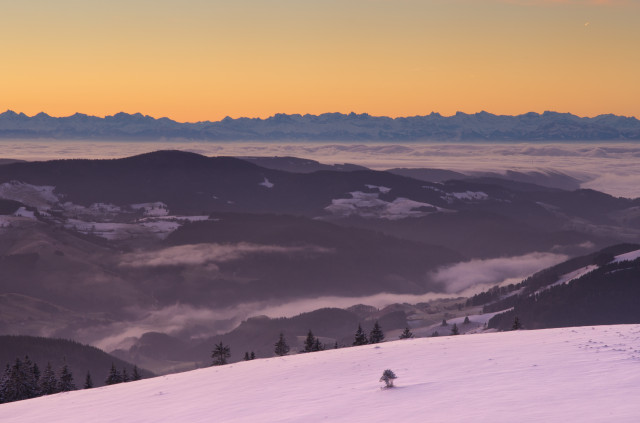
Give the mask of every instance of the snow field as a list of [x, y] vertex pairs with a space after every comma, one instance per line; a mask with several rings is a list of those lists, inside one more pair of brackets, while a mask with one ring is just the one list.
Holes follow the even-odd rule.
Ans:
[[271, 182], [265, 177], [264, 176], [264, 181], [259, 183], [258, 185], [263, 186], [267, 188], [272, 188], [276, 185]]
[[53, 204], [58, 203], [60, 199], [53, 192], [56, 187], [50, 186], [41, 186], [33, 185], [17, 181], [12, 181], [0, 184], [0, 198], [15, 200], [40, 209], [47, 209]]
[[627, 253], [616, 256], [613, 262], [617, 263], [619, 262], [628, 261], [632, 261], [640, 257], [640, 250], [636, 250]]
[[[568, 273], [563, 275], [554, 283], [550, 285], [546, 286], [542, 288], [537, 291], [538, 293], [550, 288], [551, 287], [568, 283], [574, 280], [586, 275], [599, 268], [599, 266], [595, 265], [589, 265], [584, 267]], [[615, 256], [612, 263], [619, 263], [625, 261], [632, 261], [640, 257], [640, 250], [633, 251]]]
[[[324, 209], [335, 215], [346, 216], [356, 215], [364, 217], [372, 217], [393, 220], [403, 219], [409, 217], [420, 217], [436, 211], [448, 211], [432, 205], [428, 203], [419, 202], [405, 198], [399, 197], [390, 202], [379, 199], [379, 193], [367, 193], [360, 191], [349, 192], [352, 198], [333, 199], [331, 204]], [[431, 211], [420, 210], [421, 208], [432, 209]]]
[[[639, 422], [640, 415], [640, 325], [619, 325], [510, 332], [414, 339], [238, 363], [90, 390], [59, 394], [0, 406], [0, 419], [3, 423], [58, 422], [283, 422], [516, 422]], [[382, 389], [379, 379], [385, 369], [392, 369], [397, 374], [396, 389]]]

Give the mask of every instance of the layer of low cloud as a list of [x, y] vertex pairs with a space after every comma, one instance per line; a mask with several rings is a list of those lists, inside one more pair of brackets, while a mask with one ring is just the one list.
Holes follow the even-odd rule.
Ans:
[[443, 285], [447, 293], [461, 293], [479, 285], [488, 286], [503, 283], [507, 280], [517, 282], [538, 271], [566, 260], [567, 256], [561, 254], [545, 253], [531, 253], [522, 256], [470, 261], [456, 264], [438, 269], [431, 276], [432, 280]]
[[[447, 293], [397, 294], [383, 292], [371, 295], [347, 297], [337, 296], [326, 296], [311, 298], [303, 298], [286, 301], [266, 301], [246, 302], [227, 307], [213, 309], [181, 304], [177, 304], [153, 310], [131, 310], [131, 317], [125, 321], [113, 323], [100, 328], [94, 327], [84, 333], [77, 334], [82, 340], [109, 351], [119, 348], [129, 348], [134, 340], [147, 332], [157, 331], [180, 337], [198, 338], [229, 332], [249, 317], [263, 315], [271, 318], [290, 317], [327, 307], [347, 308], [361, 303], [379, 308], [398, 303], [415, 304], [439, 299], [473, 295], [492, 286], [519, 282], [531, 274], [565, 260], [567, 256], [561, 254], [543, 253], [533, 253], [521, 256], [495, 259], [469, 261], [441, 268], [431, 275], [434, 280], [445, 285]], [[226, 254], [214, 257], [238, 257], [231, 254]], [[248, 249], [236, 251], [257, 251]]]
[[297, 254], [320, 253], [328, 253], [332, 250], [314, 246], [287, 247], [272, 245], [263, 245], [247, 243], [227, 244], [215, 244], [203, 243], [175, 246], [155, 251], [142, 251], [124, 254], [119, 265], [125, 267], [179, 266], [184, 265], [203, 265], [219, 263], [237, 260], [252, 254]]
[[[583, 181], [583, 186], [599, 190], [613, 195], [634, 198], [640, 197], [640, 143], [601, 143], [540, 143], [417, 143], [395, 144], [369, 143], [365, 144], [308, 142], [304, 143], [290, 143], [244, 142], [234, 143], [182, 142], [179, 149], [210, 156], [291, 156], [312, 159], [329, 164], [353, 163], [379, 170], [401, 167], [445, 169], [463, 172], [485, 171], [494, 172], [518, 171], [561, 172]], [[53, 159], [62, 157], [105, 158], [124, 157], [151, 151], [176, 148], [175, 143], [167, 142], [139, 143], [125, 143], [107, 142], [83, 143], [59, 141], [52, 143], [35, 141], [27, 142], [2, 141], [3, 156], [31, 160]]]
[[179, 337], [197, 338], [206, 337], [231, 331], [247, 318], [262, 315], [272, 318], [291, 317], [307, 312], [329, 307], [347, 308], [359, 304], [366, 304], [381, 308], [394, 303], [408, 303], [413, 304], [443, 298], [449, 298], [453, 295], [430, 293], [419, 295], [407, 295], [383, 293], [359, 297], [344, 297], [330, 296], [300, 299], [284, 302], [266, 301], [241, 303], [225, 308], [212, 309], [182, 304], [177, 304], [153, 310], [131, 310], [132, 317], [123, 321], [79, 331], [77, 335], [78, 339], [96, 346], [106, 351], [117, 349], [129, 349], [136, 339], [148, 332], [160, 332]]
[[[210, 336], [217, 333], [225, 333], [237, 326], [250, 310], [243, 310], [235, 307], [218, 309], [201, 308], [183, 304], [176, 304], [158, 309], [148, 310], [130, 310], [132, 317], [124, 321], [116, 322], [99, 327], [95, 326], [78, 332], [77, 337], [82, 340], [106, 351], [112, 351], [116, 349], [128, 349], [137, 338], [148, 332], [160, 332], [176, 336]], [[200, 328], [207, 328], [206, 332], [199, 333]]]
[[[492, 286], [519, 282], [531, 274], [565, 260], [567, 255], [548, 253], [533, 253], [520, 256], [483, 260], [474, 260], [440, 268], [430, 275], [434, 281], [444, 285], [446, 293], [405, 294], [379, 293], [372, 295], [352, 297], [330, 296], [297, 299], [286, 301], [258, 301], [241, 303], [215, 309], [182, 304], [176, 304], [156, 309], [130, 309], [126, 320], [78, 332], [78, 338], [108, 351], [120, 348], [128, 349], [135, 340], [147, 332], [162, 332], [182, 338], [198, 338], [229, 332], [249, 317], [263, 315], [273, 318], [290, 317], [327, 307], [347, 308], [360, 303], [380, 308], [397, 303], [415, 304], [439, 299], [473, 295]], [[246, 254], [284, 254], [325, 251], [314, 247], [302, 247], [294, 248], [244, 244], [225, 245], [211, 244], [198, 244], [175, 247], [170, 247], [153, 254], [143, 253], [129, 253], [127, 265], [144, 266], [157, 266], [179, 264], [206, 264], [237, 259]]]

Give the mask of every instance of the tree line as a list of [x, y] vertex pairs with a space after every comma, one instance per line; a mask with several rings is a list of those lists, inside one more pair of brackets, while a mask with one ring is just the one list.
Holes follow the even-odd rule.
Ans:
[[[371, 331], [367, 334], [359, 324], [354, 336], [353, 346], [381, 343], [386, 337], [378, 321], [376, 321]], [[337, 340], [332, 346], [322, 343], [319, 337], [316, 337], [311, 330], [309, 330], [303, 344], [303, 348], [299, 353], [306, 353], [322, 351], [328, 348], [338, 349], [339, 347]], [[220, 341], [214, 348], [211, 353], [212, 365], [217, 366], [227, 364], [231, 354], [230, 346]], [[274, 345], [274, 354], [277, 356], [283, 356], [288, 355], [291, 349], [285, 338], [284, 333], [280, 332], [278, 339]], [[413, 338], [413, 334], [407, 327], [398, 338], [402, 339]], [[256, 358], [255, 353], [246, 351], [244, 355], [244, 360], [248, 361]]]
[[[28, 355], [23, 359], [17, 358], [12, 365], [7, 364], [0, 378], [0, 404], [6, 403], [69, 391], [78, 390], [74, 377], [65, 360], [58, 371], [54, 370], [49, 361], [42, 372], [37, 363], [33, 362]], [[132, 376], [127, 374], [126, 368], [119, 372], [112, 363], [111, 371], [105, 381], [107, 385], [141, 379], [142, 377], [137, 367], [134, 366]], [[87, 372], [82, 389], [89, 389], [95, 387], [90, 372]]]

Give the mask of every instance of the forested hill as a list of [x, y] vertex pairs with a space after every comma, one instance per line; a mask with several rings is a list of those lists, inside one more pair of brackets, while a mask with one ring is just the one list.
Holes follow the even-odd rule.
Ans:
[[572, 258], [568, 260], [537, 272], [519, 283], [505, 286], [496, 286], [486, 291], [476, 294], [467, 300], [467, 306], [483, 306], [483, 312], [488, 313], [504, 310], [513, 306], [517, 300], [518, 296], [528, 296], [543, 288], [547, 287], [558, 282], [564, 275], [568, 275], [581, 269], [586, 269], [590, 266], [604, 265], [614, 260], [616, 256], [640, 249], [640, 244], [625, 243], [610, 246], [589, 254]]
[[528, 295], [516, 295], [513, 300], [513, 308], [507, 312], [496, 315], [488, 323], [488, 327], [503, 330], [511, 329], [516, 316], [525, 329], [534, 329], [560, 327], [636, 323], [640, 322], [640, 257], [632, 261], [614, 261], [600, 266], [566, 283], [560, 283]]
[[[36, 363], [42, 373], [49, 362], [57, 374], [64, 364], [67, 364], [74, 378], [75, 385], [81, 388], [89, 371], [95, 386], [103, 386], [113, 363], [119, 371], [125, 370], [129, 375], [133, 375], [134, 365], [117, 358], [95, 347], [82, 344], [71, 340], [26, 336], [2, 335], [0, 339], [0, 364], [3, 372], [6, 365], [12, 366], [17, 359], [24, 360], [27, 355], [33, 363]], [[141, 369], [139, 371], [142, 377], [151, 377], [154, 373]]]

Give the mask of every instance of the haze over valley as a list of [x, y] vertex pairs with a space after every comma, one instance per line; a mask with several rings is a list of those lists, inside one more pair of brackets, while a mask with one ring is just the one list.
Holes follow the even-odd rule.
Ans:
[[[270, 357], [274, 335], [285, 328], [291, 335], [302, 336], [312, 326], [327, 344], [348, 345], [358, 321], [368, 327], [377, 319], [392, 333], [409, 326], [422, 335], [431, 335], [442, 320], [482, 314], [482, 304], [469, 304], [467, 298], [493, 287], [518, 283], [528, 276], [573, 257], [589, 254], [611, 245], [625, 243], [624, 251], [633, 251], [640, 235], [640, 201], [578, 188], [584, 181], [559, 171], [462, 172], [429, 168], [370, 170], [361, 164], [328, 164], [291, 157], [209, 157], [185, 151], [165, 150], [112, 160], [68, 160], [16, 162], [0, 165], [0, 221], [3, 282], [2, 333], [68, 338], [89, 343], [159, 373], [204, 366], [208, 350], [216, 339], [235, 340], [234, 361], [247, 349]], [[486, 145], [476, 149], [491, 154], [517, 147]], [[578, 163], [590, 160], [582, 145], [580, 154], [562, 156]], [[611, 147], [610, 160], [624, 164], [627, 157]], [[494, 314], [474, 319], [481, 324], [466, 329], [481, 330]], [[400, 148], [405, 158], [428, 144]], [[561, 144], [554, 151], [577, 151], [575, 146]], [[520, 146], [520, 151], [540, 151], [536, 146]], [[382, 147], [394, 161], [391, 147]]]

